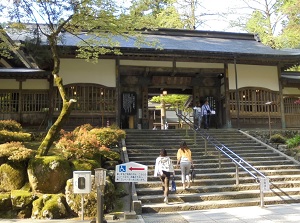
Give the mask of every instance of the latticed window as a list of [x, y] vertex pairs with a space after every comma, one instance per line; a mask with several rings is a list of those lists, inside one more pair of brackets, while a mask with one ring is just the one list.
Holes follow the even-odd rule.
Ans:
[[[278, 104], [279, 100], [279, 93], [277, 92], [266, 89], [248, 88], [242, 88], [237, 91], [231, 90], [230, 93], [230, 108], [231, 112], [237, 112], [238, 106], [238, 100], [239, 102], [239, 111], [246, 114], [249, 113], [264, 113], [268, 112], [268, 107], [269, 106], [271, 114], [272, 113], [277, 113], [279, 112], [279, 108]], [[268, 102], [273, 102], [271, 103], [273, 104], [267, 106], [266, 104]], [[238, 98], [237, 99], [236, 94], [238, 94]]]
[[33, 93], [29, 92], [23, 92], [21, 98], [22, 96], [22, 111], [27, 112], [34, 112], [47, 111], [49, 108], [49, 101], [48, 92], [46, 91], [42, 92], [37, 92]]
[[6, 92], [8, 91], [4, 92], [0, 92], [0, 112], [18, 112], [19, 110], [19, 92], [17, 91]]
[[[89, 112], [114, 112], [115, 110], [116, 97], [115, 88], [111, 88], [105, 87], [101, 85], [92, 85], [80, 84], [78, 85], [73, 85], [65, 86], [65, 90], [68, 98], [71, 99], [76, 99], [77, 101], [74, 107], [74, 111]], [[58, 110], [62, 110], [62, 100], [58, 91], [56, 89], [55, 97], [54, 102], [55, 100], [55, 106]]]
[[300, 114], [300, 104], [294, 102], [300, 99], [299, 98], [294, 96], [287, 96], [283, 98], [284, 102], [284, 110], [285, 114], [293, 114], [297, 113]]

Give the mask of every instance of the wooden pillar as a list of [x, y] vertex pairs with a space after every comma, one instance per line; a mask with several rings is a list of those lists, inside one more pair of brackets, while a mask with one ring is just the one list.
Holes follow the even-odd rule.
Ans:
[[287, 128], [286, 127], [286, 124], [284, 108], [284, 104], [282, 88], [281, 71], [281, 67], [279, 64], [277, 67], [278, 76], [279, 90], [279, 97], [280, 103], [279, 101], [280, 106], [281, 120], [281, 124], [283, 129]]
[[225, 64], [224, 67], [225, 72], [224, 75], [224, 79], [225, 95], [225, 109], [224, 107], [225, 113], [225, 119], [227, 129], [232, 127], [231, 121], [230, 108], [230, 103], [229, 90], [229, 86], [228, 69], [228, 64]]
[[19, 83], [19, 95], [18, 102], [18, 106], [19, 110], [18, 108], [19, 122], [21, 123], [23, 122], [22, 111], [23, 111], [22, 102], [22, 97], [23, 99], [22, 94], [23, 93], [22, 86], [22, 82], [25, 81], [25, 80], [21, 78], [22, 79], [17, 79], [17, 80]]
[[120, 122], [121, 116], [121, 109], [122, 111], [121, 102], [121, 91], [120, 74], [120, 60], [118, 59], [116, 59], [116, 65], [115, 63], [116, 71], [115, 73], [116, 77], [116, 93], [115, 97], [116, 97], [115, 103], [116, 111], [115, 115], [116, 117], [116, 122], [117, 126], [121, 127], [121, 120]]

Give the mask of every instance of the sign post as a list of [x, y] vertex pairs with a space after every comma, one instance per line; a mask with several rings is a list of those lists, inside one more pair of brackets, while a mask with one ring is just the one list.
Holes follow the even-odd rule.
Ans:
[[116, 182], [129, 182], [130, 184], [130, 211], [131, 213], [132, 205], [132, 182], [147, 182], [148, 170], [148, 166], [133, 162], [129, 162], [124, 164], [116, 165], [115, 183]]
[[81, 219], [84, 220], [84, 194], [87, 194], [91, 192], [91, 171], [73, 171], [73, 192], [76, 194], [81, 194], [81, 210], [82, 214]]

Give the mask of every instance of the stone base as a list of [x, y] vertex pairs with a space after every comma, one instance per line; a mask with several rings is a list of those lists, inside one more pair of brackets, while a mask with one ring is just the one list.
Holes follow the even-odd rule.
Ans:
[[136, 212], [134, 211], [128, 212], [130, 211], [125, 211], [124, 214], [124, 219], [136, 219], [137, 217]]
[[106, 216], [105, 214], [105, 219], [108, 220], [116, 220], [117, 218], [115, 214], [107, 214]]

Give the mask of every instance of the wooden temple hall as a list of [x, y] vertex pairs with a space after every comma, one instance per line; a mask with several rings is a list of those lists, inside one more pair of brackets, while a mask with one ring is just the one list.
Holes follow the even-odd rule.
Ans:
[[[69, 98], [75, 98], [77, 102], [67, 124], [73, 126], [89, 123], [95, 126], [103, 126], [115, 124], [124, 129], [133, 128], [152, 129], [159, 120], [159, 111], [154, 112], [149, 105], [149, 100], [152, 96], [162, 94], [163, 90], [170, 94], [186, 94], [192, 97], [191, 108], [197, 103], [209, 99], [210, 106], [217, 112], [213, 118], [213, 125], [219, 128], [251, 128], [262, 127], [267, 128], [269, 117], [274, 128], [300, 128], [300, 105], [295, 103], [300, 97], [300, 74], [296, 72], [289, 72], [288, 69], [300, 63], [300, 51], [294, 50], [276, 50], [262, 44], [257, 36], [253, 34], [190, 30], [164, 29], [153, 31], [144, 31], [142, 34], [147, 42], [157, 41], [158, 47], [145, 44], [136, 48], [134, 37], [128, 40], [116, 35], [113, 40], [118, 41], [121, 55], [110, 54], [101, 56], [97, 63], [91, 63], [76, 57], [76, 50], [80, 40], [67, 33], [62, 34], [62, 41], [59, 46], [61, 50], [61, 66], [60, 75], [63, 79], [64, 86]], [[62, 107], [62, 101], [53, 80], [50, 67], [45, 66], [41, 67], [35, 62], [39, 59], [26, 54], [26, 49], [14, 50], [15, 57], [11, 59], [1, 58], [0, 63], [0, 120], [13, 119], [25, 125], [31, 125], [46, 126], [57, 118]], [[3, 35], [8, 43], [23, 42], [27, 36], [14, 34], [6, 30], [7, 35]], [[181, 128], [173, 118], [166, 116], [167, 120], [172, 123], [171, 128]], [[83, 33], [82, 38], [87, 38]]]

